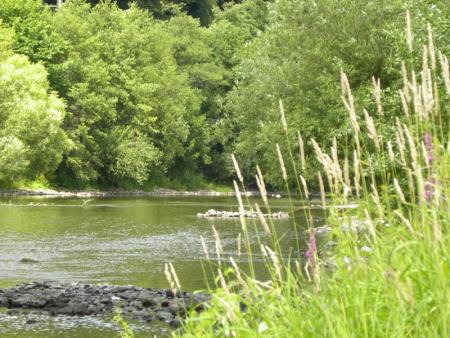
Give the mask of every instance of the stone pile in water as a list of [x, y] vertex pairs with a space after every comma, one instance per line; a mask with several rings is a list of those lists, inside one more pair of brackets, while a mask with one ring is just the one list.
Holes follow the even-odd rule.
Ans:
[[[250, 218], [259, 218], [257, 211], [239, 211], [235, 212], [231, 211], [218, 211], [214, 209], [210, 209], [205, 213], [198, 213], [196, 217], [203, 218], [238, 218], [242, 215], [243, 217]], [[279, 212], [275, 213], [267, 214], [262, 214], [264, 218], [286, 219], [289, 218], [289, 214], [285, 212]]]
[[124, 316], [133, 318], [143, 322], [150, 322], [156, 320], [163, 321], [174, 327], [180, 326], [180, 319], [185, 317], [186, 313], [192, 309], [201, 312], [209, 299], [208, 294], [193, 294], [189, 292], [178, 292], [174, 294], [172, 290], [156, 290], [133, 286], [120, 286], [74, 283], [40, 282], [32, 282], [12, 288], [0, 289], [0, 307], [8, 308], [10, 313], [25, 310], [32, 310], [43, 311], [53, 315], [85, 316], [106, 314], [120, 308]]

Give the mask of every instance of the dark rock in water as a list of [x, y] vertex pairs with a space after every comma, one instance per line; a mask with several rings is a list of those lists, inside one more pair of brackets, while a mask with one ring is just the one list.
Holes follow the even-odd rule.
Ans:
[[180, 327], [181, 323], [179, 319], [176, 318], [172, 320], [169, 323], [169, 325], [175, 328], [176, 328]]
[[203, 303], [209, 302], [209, 296], [205, 294], [195, 294], [184, 292], [175, 293], [171, 290], [156, 290], [131, 286], [118, 286], [72, 283], [60, 283], [48, 281], [29, 283], [12, 288], [0, 289], [0, 306], [8, 308], [7, 314], [16, 314], [20, 311], [36, 310], [46, 312], [52, 315], [80, 316], [99, 315], [112, 312], [119, 307], [124, 315], [138, 320], [142, 322], [150, 322], [157, 319], [165, 322], [174, 327], [180, 326], [180, 320], [192, 309], [199, 311], [204, 309]]
[[152, 322], [155, 318], [151, 316], [147, 315], [142, 316], [140, 319], [140, 320], [144, 322]]
[[23, 263], [31, 264], [34, 263], [39, 263], [39, 261], [31, 258], [23, 258], [18, 262]]
[[148, 297], [143, 297], [142, 300], [142, 305], [145, 307], [152, 307], [156, 306], [157, 303], [155, 302], [154, 298]]
[[0, 295], [0, 307], [6, 307], [8, 304], [8, 299], [5, 297]]

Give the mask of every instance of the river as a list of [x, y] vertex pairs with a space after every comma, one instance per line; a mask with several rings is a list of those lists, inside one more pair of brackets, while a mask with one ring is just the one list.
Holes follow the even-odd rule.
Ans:
[[[160, 288], [168, 288], [164, 272], [164, 263], [172, 262], [178, 274], [182, 288], [186, 290], [204, 289], [207, 285], [201, 262], [205, 256], [199, 236], [205, 237], [210, 255], [215, 259], [215, 243], [212, 228], [213, 224], [220, 235], [225, 258], [232, 256], [245, 267], [247, 259], [246, 255], [237, 256], [237, 238], [242, 230], [238, 219], [207, 219], [197, 218], [196, 214], [212, 208], [218, 210], [237, 210], [236, 200], [232, 197], [192, 197], [96, 198], [89, 199], [73, 198], [16, 197], [0, 199], [0, 286], [5, 287], [29, 281], [53, 280], [67, 282], [105, 283]], [[38, 315], [8, 315], [0, 311], [0, 337], [47, 337], [91, 337], [96, 338], [117, 336], [116, 327], [109, 318], [37, 318], [30, 323], [29, 317]], [[305, 220], [300, 212], [288, 220], [274, 220], [278, 235], [283, 237], [282, 245], [284, 252], [298, 255], [294, 225], [294, 218], [298, 227], [305, 227]], [[139, 336], [165, 336], [169, 329], [163, 325], [153, 325], [146, 327], [137, 323], [131, 323]], [[271, 206], [274, 211], [290, 211], [291, 207], [288, 199], [272, 199]], [[250, 242], [255, 250], [259, 244], [254, 220], [249, 220], [248, 225]], [[261, 255], [255, 254], [253, 258], [257, 275], [264, 279], [265, 271]], [[323, 224], [323, 216], [318, 210], [313, 213], [316, 224]], [[25, 263], [22, 259], [30, 259], [37, 262]], [[261, 230], [262, 241], [267, 239]], [[249, 202], [253, 204], [257, 199], [251, 198]]]

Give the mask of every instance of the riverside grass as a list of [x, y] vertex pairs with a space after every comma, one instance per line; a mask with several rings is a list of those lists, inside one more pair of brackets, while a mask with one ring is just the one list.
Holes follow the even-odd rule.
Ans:
[[[369, 111], [363, 110], [360, 118], [347, 77], [342, 73], [342, 99], [348, 111], [353, 133], [352, 148], [340, 150], [335, 141], [329, 155], [312, 139], [318, 161], [323, 165], [323, 171], [318, 173], [321, 196], [332, 231], [331, 237], [336, 243], [332, 258], [319, 254], [316, 244], [316, 235], [308, 209], [304, 209], [309, 229], [308, 251], [301, 256], [282, 257], [275, 226], [272, 221], [261, 218], [258, 224], [241, 218], [242, 236], [250, 262], [250, 273], [245, 274], [232, 257], [226, 258], [221, 251], [220, 238], [216, 231], [216, 246], [219, 265], [208, 260], [205, 268], [216, 273], [216, 285], [211, 290], [211, 302], [202, 313], [191, 312], [181, 329], [172, 334], [177, 337], [450, 337], [450, 235], [448, 229], [450, 222], [450, 157], [449, 120], [450, 84], [448, 58], [434, 50], [430, 28], [429, 43], [424, 47], [422, 71], [407, 73], [406, 64], [402, 66], [404, 82], [400, 92], [404, 116], [397, 118], [397, 128], [392, 139], [381, 136]], [[258, 231], [270, 232], [270, 244], [259, 243], [271, 279], [260, 281], [254, 277], [247, 226], [255, 226]], [[292, 162], [300, 196], [307, 198], [307, 186], [297, 170], [296, 162], [289, 144], [288, 157]], [[374, 79], [374, 91], [377, 107], [376, 115], [389, 116], [389, 111], [383, 109], [380, 82]], [[266, 208], [270, 210], [263, 175], [259, 167], [256, 179]], [[359, 207], [351, 211], [333, 208], [333, 205], [348, 203], [354, 197], [358, 197]], [[278, 156], [288, 194], [290, 194], [283, 155], [277, 144]], [[237, 161], [233, 158], [239, 182], [235, 184], [235, 190], [245, 189]], [[281, 124], [284, 132], [288, 135], [285, 113], [280, 102]], [[379, 161], [383, 161], [382, 170], [375, 169], [374, 154]], [[331, 258], [334, 263], [333, 272], [325, 268]], [[307, 165], [300, 154], [302, 171]], [[331, 198], [325, 200], [325, 186]], [[353, 159], [351, 174], [348, 157]], [[243, 202], [239, 197], [240, 208], [244, 209]], [[361, 137], [364, 132], [368, 135], [368, 140]], [[342, 159], [338, 154], [349, 154]], [[408, 40], [412, 36], [407, 29]], [[254, 208], [260, 213], [260, 206]]]

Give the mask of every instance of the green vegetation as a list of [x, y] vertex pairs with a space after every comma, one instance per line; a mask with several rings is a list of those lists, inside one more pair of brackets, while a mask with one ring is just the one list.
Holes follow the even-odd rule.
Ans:
[[[232, 171], [230, 154], [234, 153], [240, 161], [243, 173], [250, 184], [254, 184], [253, 174], [257, 164], [266, 172], [267, 184], [276, 189], [283, 188], [283, 181], [276, 167], [273, 143], [279, 142], [282, 150], [297, 142], [298, 135], [292, 132], [287, 140], [277, 124], [278, 99], [282, 99], [289, 116], [289, 130], [301, 130], [304, 141], [313, 137], [327, 148], [334, 136], [339, 143], [349, 144], [351, 129], [342, 107], [339, 77], [342, 68], [347, 72], [356, 99], [371, 111], [379, 105], [372, 94], [372, 75], [379, 81], [386, 108], [392, 112], [389, 116], [377, 115], [374, 122], [386, 137], [393, 135], [395, 118], [402, 116], [396, 90], [403, 77], [399, 67], [402, 59], [411, 67], [421, 65], [420, 46], [426, 42], [425, 24], [432, 21], [436, 47], [448, 54], [449, 19], [450, 11], [446, 1], [336, 1], [282, 0], [277, 1], [247, 0], [243, 2], [187, 1], [162, 2], [142, 0], [130, 5], [125, 1], [99, 1], [69, 0], [56, 12], [38, 0], [5, 0], [0, 3], [2, 70], [2, 88], [8, 87], [2, 97], [2, 161], [0, 177], [3, 187], [15, 182], [47, 181], [52, 186], [79, 188], [90, 187], [152, 187], [169, 182], [179, 181], [181, 186], [196, 186], [192, 182], [213, 182], [229, 184]], [[305, 141], [305, 158], [311, 165], [301, 173], [311, 183], [320, 164], [314, 159], [312, 145]], [[404, 45], [404, 14], [407, 8], [411, 12], [414, 53]], [[383, 168], [382, 159], [377, 158], [379, 168]], [[40, 101], [34, 106], [29, 100]]]
[[[233, 86], [235, 77], [233, 67], [238, 63], [237, 50], [264, 28], [265, 4], [258, 0], [232, 7], [224, 11], [217, 9], [217, 19], [209, 29], [202, 27], [198, 21], [181, 12], [163, 20], [152, 18], [149, 12], [136, 6], [123, 10], [111, 1], [104, 1], [93, 7], [82, 0], [67, 1], [58, 11], [52, 11], [37, 0], [6, 1], [0, 3], [0, 17], [3, 21], [2, 38], [5, 52], [27, 55], [32, 64], [23, 56], [14, 55], [4, 63], [10, 79], [4, 79], [1, 85], [12, 88], [10, 81], [16, 81], [25, 94], [37, 85], [39, 95], [48, 97], [48, 105], [40, 104], [42, 110], [53, 116], [54, 122], [33, 121], [24, 107], [32, 107], [26, 98], [14, 101], [16, 114], [9, 109], [1, 117], [1, 123], [9, 126], [4, 131], [1, 146], [5, 149], [0, 174], [5, 186], [11, 181], [48, 180], [52, 185], [76, 188], [91, 187], [150, 187], [163, 182], [180, 181], [182, 186], [193, 187], [191, 182], [223, 181], [229, 178], [230, 170], [225, 169], [226, 152], [222, 144], [222, 102], [225, 95]], [[15, 78], [11, 63], [17, 68], [16, 73], [29, 72], [20, 80]], [[46, 155], [37, 164], [32, 161], [44, 151]], [[28, 149], [25, 141], [34, 142], [35, 147]], [[14, 139], [19, 132], [23, 139]], [[39, 82], [31, 81], [38, 76]], [[6, 93], [5, 98], [13, 97]], [[39, 135], [45, 142], [38, 140]]]
[[[235, 190], [258, 186], [268, 209], [266, 189], [284, 189], [291, 196], [309, 199], [311, 190], [319, 190], [332, 232], [327, 239], [337, 244], [333, 250], [317, 249], [316, 231], [307, 208], [304, 216], [309, 222], [308, 249], [303, 258], [299, 248], [289, 257], [282, 257], [275, 225], [261, 218], [261, 224], [242, 221], [242, 234], [246, 250], [250, 250], [247, 226], [262, 227], [269, 242], [261, 241], [261, 252], [272, 278], [268, 281], [257, 281], [252, 273], [251, 251], [248, 274], [233, 262], [221, 262], [210, 306], [200, 315], [193, 313], [179, 334], [186, 336], [288, 337], [297, 336], [373, 337], [450, 337], [449, 233], [446, 226], [450, 221], [449, 63], [450, 7], [447, 0], [422, 1], [404, 0], [250, 0], [238, 1], [192, 0], [158, 1], [69, 0], [55, 11], [38, 0], [1, 0], [0, 11], [0, 186], [61, 187], [73, 188], [110, 187], [151, 189], [160, 186], [182, 189], [210, 188], [221, 189], [233, 178], [233, 161], [240, 183]], [[359, 208], [346, 212], [335, 205], [357, 201]]]
[[10, 49], [12, 32], [2, 27], [1, 34], [3, 38], [0, 52], [2, 59], [0, 66], [0, 123], [1, 127], [0, 138], [0, 180], [7, 181], [12, 181], [25, 175], [36, 177], [53, 173], [60, 163], [64, 152], [70, 147], [70, 143], [62, 127], [65, 111], [63, 102], [55, 94], [50, 92], [45, 68], [38, 64], [31, 64], [27, 57], [15, 54]]
[[[354, 166], [351, 170], [346, 159], [338, 156], [347, 152], [349, 145], [338, 146], [334, 141], [330, 153], [313, 140], [316, 159], [321, 166], [319, 173], [322, 203], [326, 208], [329, 228], [315, 229], [306, 208], [303, 217], [309, 220], [306, 251], [300, 256], [295, 253], [288, 257], [281, 255], [276, 225], [263, 218], [253, 224], [245, 218], [241, 219], [243, 238], [248, 238], [248, 227], [255, 226], [260, 234], [261, 255], [265, 260], [270, 279], [258, 281], [253, 274], [237, 266], [232, 255], [227, 262], [221, 249], [220, 238], [216, 238], [217, 256], [206, 264], [206, 269], [216, 272], [216, 286], [211, 290], [212, 298], [205, 312], [199, 314], [193, 311], [184, 326], [175, 336], [190, 337], [444, 337], [450, 336], [450, 234], [448, 230], [450, 219], [450, 146], [448, 134], [450, 83], [448, 59], [434, 48], [431, 29], [428, 42], [423, 52], [423, 64], [421, 72], [407, 72], [400, 91], [406, 100], [398, 107], [406, 121], [395, 126], [395, 137], [389, 138], [382, 135], [374, 125], [372, 115], [381, 114], [387, 118], [392, 110], [382, 106], [361, 118], [356, 114], [356, 106], [361, 103], [355, 99], [345, 73], [341, 76], [343, 105], [347, 108], [347, 119], [351, 125], [349, 144], [354, 144]], [[289, 183], [282, 153], [278, 152], [278, 164], [287, 188]], [[389, 158], [391, 166], [380, 169], [373, 160], [374, 154], [381, 158]], [[281, 124], [285, 137], [289, 137], [288, 122], [281, 108]], [[352, 210], [344, 210], [337, 205], [348, 205], [357, 195], [359, 207]], [[297, 189], [301, 195], [308, 199], [307, 183], [301, 179]], [[265, 197], [264, 178], [259, 171], [258, 180], [261, 193]], [[332, 198], [326, 201], [322, 175]], [[237, 163], [236, 172], [243, 190], [244, 182]], [[251, 265], [252, 257], [248, 243], [245, 247]], [[245, 205], [246, 209], [253, 207], [260, 213], [258, 205]], [[326, 231], [325, 245], [318, 246]], [[290, 176], [301, 177], [299, 172], [293, 171]], [[263, 198], [265, 207], [269, 208], [267, 198]], [[240, 208], [245, 206], [239, 197]]]

